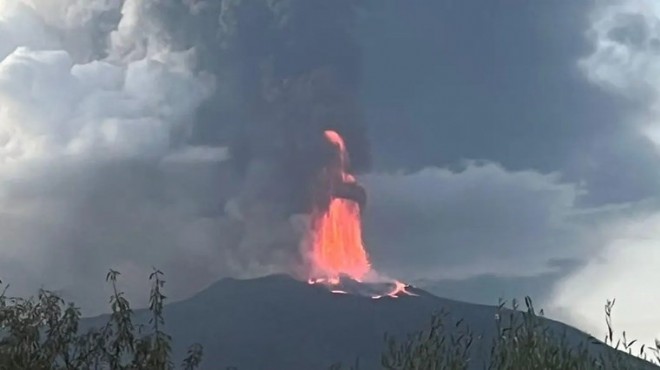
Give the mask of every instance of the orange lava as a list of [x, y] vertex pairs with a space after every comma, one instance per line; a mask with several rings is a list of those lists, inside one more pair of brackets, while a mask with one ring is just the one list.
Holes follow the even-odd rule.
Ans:
[[[361, 282], [371, 270], [371, 265], [362, 240], [361, 219], [361, 212], [359, 204], [352, 200], [332, 196], [327, 209], [323, 212], [317, 211], [312, 214], [313, 228], [312, 265], [312, 278], [308, 279], [308, 284], [322, 284], [328, 286], [335, 286], [340, 284], [340, 276], [345, 275], [356, 281]], [[331, 191], [334, 181], [345, 183], [356, 183], [355, 177], [348, 172], [348, 155], [345, 144], [341, 136], [336, 131], [325, 131], [325, 138], [336, 147], [338, 152], [338, 161], [327, 167], [324, 173], [329, 176]], [[408, 286], [396, 280], [393, 290], [386, 294], [371, 297], [377, 299], [388, 296], [395, 298], [402, 294], [416, 295], [405, 290]], [[348, 294], [342, 290], [335, 289], [330, 292], [337, 294]]]
[[311, 277], [308, 281], [308, 284], [312, 285], [315, 284], [337, 285], [340, 283], [340, 279], [338, 277], [335, 277], [331, 278], [318, 278], [312, 279]]
[[324, 274], [330, 279], [337, 278], [341, 275], [347, 275], [356, 280], [361, 280], [370, 270], [370, 264], [362, 242], [359, 205], [352, 201], [335, 197], [331, 202], [327, 212], [321, 216], [316, 227], [313, 254], [316, 269]]
[[413, 296], [417, 296], [417, 295], [407, 290], [407, 285], [401, 282], [397, 281], [395, 281], [395, 286], [393, 290], [385, 295], [375, 296], [371, 297], [374, 299], [379, 299], [388, 296], [392, 298], [398, 298], [399, 295], [403, 294]]
[[[319, 212], [313, 215], [314, 219], [314, 235], [312, 255], [314, 266], [315, 274], [319, 274], [325, 278], [331, 283], [342, 275], [346, 275], [358, 281], [362, 279], [371, 269], [367, 254], [363, 244], [361, 228], [360, 209], [357, 203], [348, 199], [333, 197], [327, 209], [323, 214]], [[333, 177], [344, 182], [355, 182], [355, 178], [347, 172], [348, 153], [342, 138], [335, 131], [325, 131], [326, 138], [337, 147], [340, 159], [338, 168], [329, 168]]]

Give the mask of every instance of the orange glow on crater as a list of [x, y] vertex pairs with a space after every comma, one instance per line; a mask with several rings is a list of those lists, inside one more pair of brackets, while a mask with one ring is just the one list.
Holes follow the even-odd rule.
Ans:
[[[360, 283], [372, 270], [371, 264], [362, 239], [361, 211], [360, 204], [354, 200], [338, 196], [335, 192], [335, 186], [359, 186], [355, 177], [348, 172], [348, 153], [343, 139], [336, 131], [325, 131], [325, 138], [336, 147], [338, 157], [336, 161], [324, 169], [323, 174], [329, 177], [326, 185], [330, 186], [330, 201], [328, 207], [322, 210], [317, 209], [312, 214], [311, 278], [307, 280], [309, 284], [322, 284], [328, 286], [336, 286], [341, 283], [340, 278], [346, 276]], [[386, 297], [397, 298], [400, 294], [414, 295], [406, 290], [407, 285], [395, 280], [395, 286], [390, 292], [383, 295], [371, 296], [375, 299]], [[337, 294], [347, 294], [346, 291], [331, 287], [331, 292]]]

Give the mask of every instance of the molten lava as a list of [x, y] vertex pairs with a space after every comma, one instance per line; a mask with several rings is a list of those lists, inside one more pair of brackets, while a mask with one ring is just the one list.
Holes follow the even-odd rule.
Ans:
[[407, 291], [407, 285], [401, 282], [397, 281], [394, 282], [395, 286], [394, 289], [390, 292], [385, 295], [379, 295], [371, 297], [374, 299], [379, 299], [385, 296], [388, 296], [392, 298], [398, 298], [399, 293], [400, 294], [405, 294], [415, 296], [417, 295], [415, 294]]
[[[336, 131], [325, 131], [325, 138], [336, 147], [338, 154], [336, 160], [325, 168], [323, 173], [327, 178], [330, 194], [330, 201], [328, 207], [322, 210], [316, 210], [312, 215], [313, 238], [312, 255], [312, 277], [307, 281], [311, 284], [322, 284], [334, 287], [340, 285], [342, 276], [361, 282], [371, 271], [371, 265], [362, 240], [360, 205], [355, 200], [339, 197], [336, 187], [349, 185], [358, 186], [355, 177], [348, 172], [348, 153], [342, 137]], [[415, 295], [406, 290], [407, 285], [395, 280], [393, 289], [385, 294], [371, 296], [375, 299], [387, 296], [397, 298], [399, 294]], [[348, 294], [343, 290], [333, 288], [330, 292], [338, 294]]]
[[362, 243], [360, 217], [360, 211], [358, 205], [349, 199], [333, 198], [326, 213], [321, 216], [316, 227], [313, 254], [317, 269], [331, 278], [335, 278], [343, 274], [359, 281], [370, 271], [370, 265], [366, 252]]
[[[313, 219], [314, 235], [312, 256], [315, 273], [319, 274], [328, 279], [337, 279], [342, 275], [346, 275], [360, 282], [371, 269], [367, 254], [362, 242], [360, 210], [359, 205], [352, 200], [332, 196], [328, 208], [323, 212], [315, 212]], [[340, 181], [344, 183], [355, 183], [355, 178], [347, 172], [348, 155], [342, 138], [335, 131], [325, 131], [325, 137], [338, 148], [339, 154], [338, 165], [328, 167], [330, 181]]]

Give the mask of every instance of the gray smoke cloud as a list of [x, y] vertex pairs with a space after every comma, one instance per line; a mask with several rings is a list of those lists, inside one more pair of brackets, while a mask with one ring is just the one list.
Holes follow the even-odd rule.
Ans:
[[30, 294], [43, 285], [77, 301], [88, 314], [100, 311], [107, 293], [98, 288], [108, 267], [122, 271], [128, 296], [143, 304], [150, 267], [157, 266], [169, 274], [169, 288], [173, 298], [183, 298], [222, 276], [245, 276], [290, 270], [297, 260], [300, 229], [293, 215], [307, 210], [311, 200], [308, 184], [330, 154], [321, 132], [331, 127], [345, 136], [356, 170], [368, 168], [368, 145], [356, 97], [359, 80], [359, 54], [351, 30], [355, 9], [352, 1], [265, 0], [261, 1], [121, 0], [14, 0], [0, 3], [0, 278], [11, 283], [14, 295]]
[[[657, 193], [652, 198], [627, 206], [631, 209], [626, 215], [606, 228], [610, 236], [599, 253], [584, 267], [565, 277], [555, 289], [553, 300], [555, 306], [565, 310], [564, 317], [568, 322], [578, 322], [589, 329], [603, 327], [595, 315], [601, 311], [604, 297], [617, 299], [617, 326], [626, 329], [628, 335], [639, 339], [638, 344], [653, 345], [660, 336], [658, 329], [660, 321], [649, 307], [657, 307], [660, 302], [659, 297], [646, 291], [647, 281], [656, 281], [659, 277], [657, 263], [660, 254], [658, 250], [659, 239], [657, 231], [660, 224]], [[590, 82], [615, 96], [632, 103], [637, 109], [623, 122], [630, 130], [646, 140], [656, 161], [660, 146], [660, 125], [657, 117], [660, 112], [660, 3], [652, 0], [627, 0], [623, 1], [607, 1], [594, 3], [588, 18], [589, 22], [586, 34], [592, 45], [591, 53], [580, 60], [579, 67]]]

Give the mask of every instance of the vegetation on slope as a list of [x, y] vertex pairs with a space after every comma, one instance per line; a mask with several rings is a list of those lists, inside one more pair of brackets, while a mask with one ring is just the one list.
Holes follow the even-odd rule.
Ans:
[[[117, 288], [118, 271], [110, 271], [106, 278], [113, 288], [113, 293], [110, 299], [111, 314], [106, 324], [99, 328], [90, 330], [83, 334], [79, 333], [80, 310], [72, 304], [68, 304], [55, 294], [41, 290], [37, 297], [28, 299], [6, 297], [6, 288], [0, 294], [0, 370], [63, 370], [86, 369], [131, 370], [162, 370], [175, 368], [171, 358], [171, 337], [161, 330], [164, 323], [162, 315], [165, 297], [162, 292], [164, 282], [161, 271], [156, 270], [149, 276], [152, 284], [150, 293], [149, 308], [151, 315], [148, 328], [134, 325], [133, 312], [129, 302]], [[181, 368], [188, 370], [196, 369], [201, 362], [202, 352], [201, 346], [196, 344], [191, 346]]]
[[[608, 330], [604, 343], [584, 334], [583, 340], [576, 340], [575, 336], [570, 337], [566, 331], [560, 333], [550, 327], [541, 310], [538, 316], [529, 297], [525, 298], [526, 310], [521, 312], [516, 301], [512, 303], [511, 309], [506, 309], [504, 303], [500, 303], [495, 319], [496, 335], [486, 343], [461, 321], [450, 322], [448, 313], [442, 312], [434, 316], [427, 328], [403, 340], [386, 337], [387, 349], [382, 358], [382, 368], [389, 370], [434, 370], [438, 369], [455, 370], [473, 368], [493, 370], [614, 370], [655, 369], [660, 361], [660, 344], [656, 344], [656, 348], [649, 350], [642, 346], [637, 353], [633, 353], [633, 346], [636, 341], [627, 341], [624, 331], [623, 338], [615, 343], [611, 315], [614, 301], [608, 301], [605, 307]], [[488, 359], [487, 363], [472, 364], [475, 352], [487, 350], [486, 356], [481, 357]]]
[[[111, 313], [104, 325], [81, 334], [79, 329], [80, 311], [73, 304], [69, 304], [52, 292], [40, 291], [37, 297], [26, 299], [6, 296], [6, 287], [0, 291], [0, 370], [100, 369], [117, 370], [167, 370], [175, 368], [171, 354], [171, 337], [163, 331], [164, 283], [161, 272], [156, 270], [150, 275], [151, 287], [149, 303], [150, 321], [146, 327], [134, 323], [133, 310], [124, 295], [117, 287], [118, 272], [110, 271], [106, 278], [114, 290], [110, 300]], [[619, 370], [658, 368], [652, 363], [660, 363], [660, 343], [650, 350], [642, 345], [637, 353], [633, 353], [634, 341], [627, 341], [624, 331], [622, 339], [615, 342], [611, 313], [614, 302], [607, 302], [605, 309], [608, 331], [604, 343], [591, 338], [578, 343], [568, 339], [566, 333], [558, 333], [550, 329], [542, 312], [537, 315], [530, 299], [525, 298], [526, 309], [522, 312], [515, 301], [508, 310], [502, 302], [495, 317], [496, 335], [489, 339], [478, 336], [462, 321], [452, 321], [448, 313], [442, 311], [433, 317], [427, 328], [402, 340], [385, 335], [386, 348], [382, 356], [382, 368], [390, 370], [474, 369], [474, 352], [485, 351], [489, 361], [476, 367], [491, 370], [519, 370], [588, 369]], [[202, 358], [202, 346], [194, 343], [179, 368], [189, 370], [198, 368]], [[359, 361], [352, 367], [333, 365], [331, 369], [360, 369]], [[608, 345], [620, 350], [611, 350]]]

